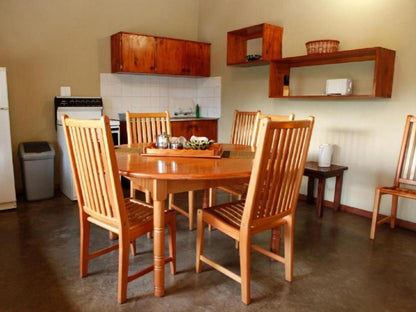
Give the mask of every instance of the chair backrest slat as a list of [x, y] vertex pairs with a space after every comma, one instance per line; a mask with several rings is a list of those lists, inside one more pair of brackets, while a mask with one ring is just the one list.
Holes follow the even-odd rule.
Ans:
[[89, 120], [71, 119], [63, 115], [63, 121], [64, 131], [67, 143], [74, 180], [77, 192], [78, 202], [81, 212], [97, 219], [112, 226], [120, 226], [125, 223], [127, 219], [123, 204], [123, 195], [120, 182], [118, 179], [118, 171], [116, 162], [114, 149], [108, 117], [104, 116], [99, 120]]
[[288, 115], [277, 115], [263, 114], [259, 114], [258, 120], [257, 121], [254, 127], [254, 134], [253, 136], [251, 145], [253, 146], [257, 146], [258, 140], [258, 134], [260, 122], [260, 120], [264, 118], [268, 118], [272, 121], [291, 121], [295, 119], [295, 115], [292, 113]]
[[398, 186], [401, 184], [416, 185], [416, 116], [408, 115], [406, 121], [405, 129], [404, 131], [399, 159], [397, 166], [395, 180], [393, 185]]
[[149, 143], [156, 142], [158, 135], [165, 133], [171, 135], [170, 115], [168, 111], [166, 111], [163, 113], [132, 113], [127, 110], [126, 115], [127, 130], [128, 140], [128, 144], [141, 143]]
[[260, 111], [252, 111], [254, 112], [245, 111], [247, 112], [235, 110], [234, 117], [231, 134], [231, 139], [230, 143], [233, 144], [252, 145], [253, 136], [255, 136], [256, 124], [259, 117]]
[[260, 123], [259, 139], [256, 153], [246, 201], [244, 210], [243, 223], [249, 224], [253, 226], [261, 224], [262, 220], [273, 218], [277, 219], [290, 213], [294, 213], [296, 206], [305, 165], [314, 122], [314, 118], [312, 116], [307, 120], [281, 122], [274, 122], [267, 118], [262, 119]]

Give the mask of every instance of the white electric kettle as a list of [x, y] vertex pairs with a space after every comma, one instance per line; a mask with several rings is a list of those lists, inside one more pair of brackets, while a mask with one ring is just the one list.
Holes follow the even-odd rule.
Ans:
[[321, 144], [319, 147], [318, 162], [318, 166], [321, 167], [330, 167], [333, 150], [333, 146], [330, 144]]

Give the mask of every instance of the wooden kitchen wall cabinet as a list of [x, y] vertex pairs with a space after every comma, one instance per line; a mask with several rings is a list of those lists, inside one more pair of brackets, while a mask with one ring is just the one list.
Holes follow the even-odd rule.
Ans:
[[130, 72], [153, 73], [155, 72], [155, 62], [156, 38], [148, 36], [125, 33], [119, 33], [111, 36], [111, 59], [112, 71], [113, 73], [120, 72]]
[[177, 75], [196, 76], [210, 76], [210, 44], [192, 41], [151, 36], [132, 33], [120, 32], [111, 36], [111, 52], [112, 72], [117, 73], [121, 72], [128, 73], [147, 73]]

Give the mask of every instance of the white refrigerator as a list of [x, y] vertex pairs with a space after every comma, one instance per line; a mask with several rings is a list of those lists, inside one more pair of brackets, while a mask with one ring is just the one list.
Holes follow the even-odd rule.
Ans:
[[0, 66], [0, 210], [16, 208], [16, 198], [12, 154], [12, 149], [10, 129], [9, 110], [8, 98], [7, 81], [6, 68]]

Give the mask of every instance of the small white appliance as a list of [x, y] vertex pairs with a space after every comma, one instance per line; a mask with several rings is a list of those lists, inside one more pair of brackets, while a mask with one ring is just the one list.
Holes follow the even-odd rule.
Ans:
[[319, 147], [318, 162], [318, 166], [321, 167], [329, 167], [331, 166], [331, 162], [333, 150], [333, 146], [330, 144], [321, 144]]
[[0, 66], [0, 174], [0, 210], [11, 209], [16, 208], [16, 198], [14, 174], [13, 168], [11, 136], [10, 130], [9, 109], [8, 97], [7, 80], [6, 68]]
[[352, 93], [352, 81], [349, 79], [330, 79], [326, 81], [326, 94], [329, 95], [351, 95]]
[[60, 186], [61, 192], [71, 200], [77, 200], [77, 197], [72, 175], [72, 171], [67, 150], [66, 142], [63, 130], [61, 118], [64, 114], [68, 115], [70, 118], [89, 119], [98, 119], [102, 116], [103, 106], [102, 98], [96, 97], [55, 97], [55, 110], [57, 134], [58, 152], [57, 154], [58, 158], [60, 178]]

